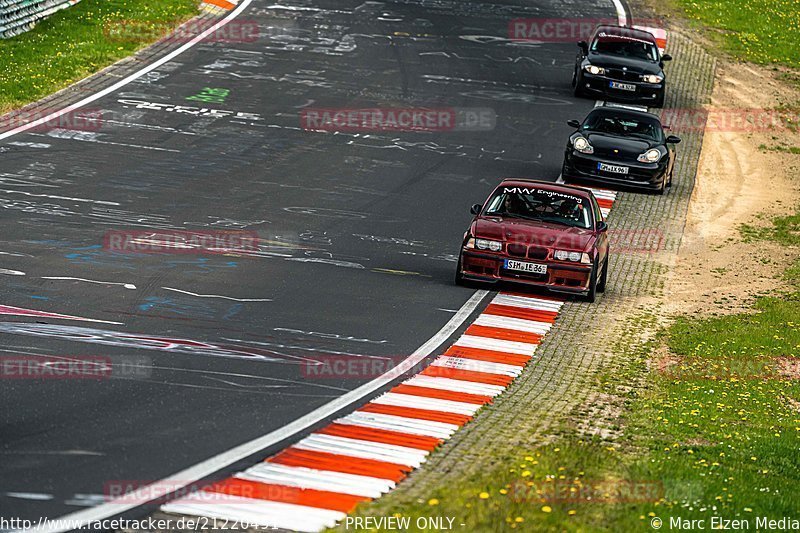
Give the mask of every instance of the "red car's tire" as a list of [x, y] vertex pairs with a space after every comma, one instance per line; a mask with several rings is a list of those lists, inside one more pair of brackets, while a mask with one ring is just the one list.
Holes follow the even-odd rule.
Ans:
[[454, 280], [456, 285], [461, 286], [465, 286], [466, 282], [462, 274], [462, 263], [461, 256], [459, 256]]
[[605, 292], [607, 286], [607, 282], [609, 266], [609, 259], [607, 255], [604, 265], [603, 270], [597, 285], [597, 292], [601, 293]]
[[594, 303], [596, 300], [598, 289], [598, 276], [599, 262], [595, 261], [591, 274], [590, 279], [589, 285], [589, 289], [587, 293], [584, 297], [585, 301], [589, 303]]

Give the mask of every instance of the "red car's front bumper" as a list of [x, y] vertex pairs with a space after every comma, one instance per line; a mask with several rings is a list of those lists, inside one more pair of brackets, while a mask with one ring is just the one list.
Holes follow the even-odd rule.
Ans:
[[[534, 260], [522, 259], [503, 255], [477, 252], [471, 249], [462, 249], [461, 260], [461, 275], [466, 279], [492, 283], [504, 281], [540, 287], [559, 292], [578, 293], [588, 293], [593, 266], [587, 265], [546, 260]], [[505, 259], [518, 260], [547, 265], [547, 274], [535, 274], [504, 269], [504, 263]]]

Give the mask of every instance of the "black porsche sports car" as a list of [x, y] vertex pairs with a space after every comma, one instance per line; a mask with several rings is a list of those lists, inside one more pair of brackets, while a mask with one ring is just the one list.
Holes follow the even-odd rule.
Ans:
[[582, 41], [578, 43], [580, 51], [577, 57], [572, 83], [576, 96], [587, 96], [634, 103], [656, 107], [663, 107], [666, 88], [666, 78], [663, 70], [664, 62], [673, 59], [667, 54], [661, 55], [654, 36], [646, 31], [620, 26], [601, 25], [596, 29], [590, 42]]
[[672, 135], [667, 136], [658, 117], [650, 113], [617, 107], [597, 107], [581, 122], [571, 119], [568, 124], [576, 129], [567, 143], [562, 171], [564, 181], [584, 181], [615, 184], [638, 188], [653, 190], [663, 194], [667, 187], [671, 186], [675, 160], [675, 145], [681, 141], [679, 137]]

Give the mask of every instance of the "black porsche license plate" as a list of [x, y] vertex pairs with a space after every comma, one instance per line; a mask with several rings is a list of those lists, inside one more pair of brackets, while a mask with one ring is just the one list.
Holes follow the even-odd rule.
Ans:
[[505, 260], [505, 269], [537, 274], [547, 274], [547, 265], [534, 263], [524, 262], [512, 260]]
[[636, 91], [636, 85], [617, 82], [611, 80], [610, 85], [610, 89], [615, 89], [627, 91], [632, 91], [632, 92]]
[[614, 165], [599, 162], [597, 166], [598, 170], [612, 173], [623, 174], [629, 174], [629, 167], [624, 166]]

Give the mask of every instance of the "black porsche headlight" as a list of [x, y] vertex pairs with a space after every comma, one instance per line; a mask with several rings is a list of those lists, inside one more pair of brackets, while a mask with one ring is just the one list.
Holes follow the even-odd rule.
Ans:
[[577, 136], [573, 141], [573, 146], [575, 150], [581, 153], [588, 154], [594, 153], [594, 150], [592, 146], [586, 138], [581, 136]]
[[659, 161], [662, 156], [661, 152], [657, 149], [650, 149], [638, 157], [638, 162], [649, 163], [655, 163]]

